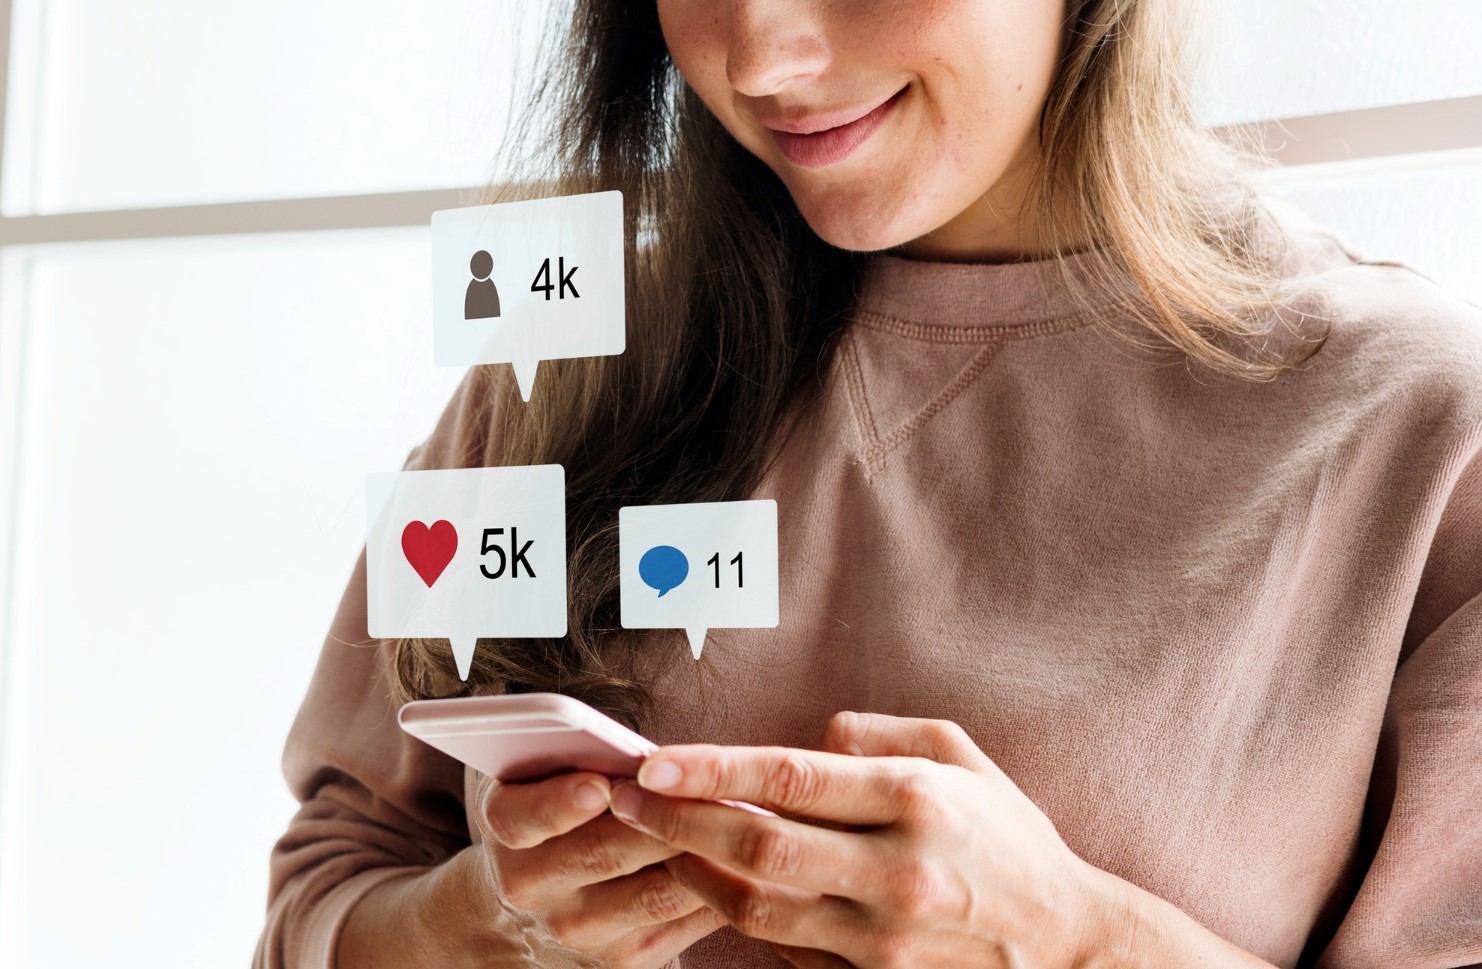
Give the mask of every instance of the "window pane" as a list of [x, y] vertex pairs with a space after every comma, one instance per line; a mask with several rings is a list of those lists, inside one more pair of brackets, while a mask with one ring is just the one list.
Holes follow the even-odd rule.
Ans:
[[269, 849], [294, 809], [278, 768], [282, 745], [363, 539], [363, 474], [400, 468], [409, 450], [429, 433], [463, 371], [432, 364], [427, 229], [107, 246], [42, 257], [33, 271], [25, 440], [5, 695], [0, 698], [0, 736], [6, 740], [0, 822], [0, 965], [23, 969], [245, 965], [262, 925]]
[[1439, 163], [1389, 171], [1372, 169], [1344, 176], [1291, 182], [1274, 190], [1302, 208], [1315, 222], [1336, 232], [1366, 258], [1402, 261], [1454, 294], [1482, 306], [1482, 157], [1467, 162]]
[[1482, 36], [1482, 4], [1471, 0], [1410, 0], [1404, 3], [1374, 0], [1217, 0], [1213, 5], [1213, 39], [1209, 46], [1201, 120], [1211, 125], [1307, 115], [1482, 94], [1482, 61], [1475, 53]]
[[[15, 108], [17, 118], [34, 117], [35, 130], [12, 130], [8, 146], [3, 209], [8, 214], [419, 189], [484, 184], [505, 124], [518, 51], [529, 57], [547, 0], [440, 0], [431, 4], [398, 0], [255, 0], [251, 3], [154, 0], [102, 3], [85, 0], [17, 0], [18, 46], [34, 34], [41, 56], [18, 58], [17, 72], [34, 61], [37, 78], [16, 77], [17, 94], [35, 91], [36, 111]], [[519, 10], [532, 20], [519, 27]]]

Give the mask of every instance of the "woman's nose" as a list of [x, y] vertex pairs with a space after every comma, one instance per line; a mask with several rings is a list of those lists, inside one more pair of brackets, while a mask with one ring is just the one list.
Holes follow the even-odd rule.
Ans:
[[718, 7], [726, 7], [729, 20], [729, 38], [726, 67], [728, 79], [736, 91], [749, 97], [767, 97], [783, 91], [792, 83], [818, 75], [826, 69], [830, 56], [821, 20], [816, 14], [816, 4], [805, 0], [715, 0]]

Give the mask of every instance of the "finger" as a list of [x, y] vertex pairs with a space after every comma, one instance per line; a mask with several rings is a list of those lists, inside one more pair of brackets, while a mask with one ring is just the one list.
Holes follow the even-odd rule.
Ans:
[[627, 780], [614, 786], [615, 807], [626, 803], [625, 790], [638, 794], [631, 819], [618, 815], [619, 821], [629, 821], [669, 845], [695, 854], [747, 876], [820, 893], [873, 902], [884, 896], [884, 886], [897, 876], [906, 877], [906, 869], [896, 862], [901, 850], [880, 836], [865, 832], [840, 832], [787, 819], [766, 817], [707, 801], [676, 798], [643, 791]]
[[[707, 800], [736, 799], [795, 814], [854, 824], [885, 824], [904, 818], [918, 802], [906, 787], [912, 774], [919, 774], [926, 762], [913, 757], [858, 757], [837, 753], [776, 746], [747, 747], [704, 744], [682, 744], [663, 747], [646, 758], [638, 774], [638, 782], [645, 788], [672, 796]], [[661, 767], [677, 767], [678, 778], [667, 785]]]
[[[672, 856], [683, 849], [666, 843], [608, 814], [603, 814], [571, 831], [548, 840], [528, 863], [555, 869], [561, 886], [570, 890], [623, 877]], [[525, 859], [511, 859], [511, 864], [525, 864]]]
[[723, 915], [708, 907], [703, 906], [695, 911], [679, 919], [651, 929], [640, 930], [635, 933], [634, 952], [642, 959], [641, 964], [654, 965], [666, 965], [697, 941], [709, 935], [719, 928], [728, 924]]
[[655, 863], [631, 874], [586, 886], [576, 894], [585, 910], [604, 913], [604, 917], [622, 925], [647, 926], [670, 922], [706, 907], [704, 899], [675, 878], [662, 863]]
[[820, 746], [823, 750], [858, 756], [915, 756], [976, 771], [992, 761], [959, 725], [951, 720], [899, 717], [876, 713], [839, 711], [832, 716], [826, 726]]
[[855, 969], [854, 964], [832, 953], [822, 950], [772, 943], [774, 949], [785, 959], [800, 969]]
[[[682, 885], [659, 863], [636, 873], [564, 894], [545, 914], [545, 928], [560, 944], [590, 953], [600, 949], [641, 947], [642, 940], [655, 928], [707, 909], [700, 898]], [[724, 922], [713, 918], [708, 920], [713, 928]]]
[[663, 863], [682, 883], [704, 899], [707, 906], [720, 912], [739, 932], [754, 938], [789, 945], [826, 948], [835, 952], [863, 951], [870, 930], [867, 917], [859, 907], [845, 899], [780, 885], [754, 881], [715, 865], [696, 855], [684, 853]]
[[[503, 784], [491, 782], [484, 788], [478, 818], [479, 829], [485, 837], [510, 848], [529, 848], [569, 831], [604, 812], [608, 806], [610, 783], [604, 775], [592, 772], [572, 772], [536, 782]], [[596, 799], [590, 802], [579, 801], [578, 796], [587, 785], [595, 785]]]

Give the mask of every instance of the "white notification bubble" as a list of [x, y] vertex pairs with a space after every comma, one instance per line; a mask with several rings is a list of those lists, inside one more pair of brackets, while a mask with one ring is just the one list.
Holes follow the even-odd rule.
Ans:
[[775, 628], [779, 622], [777, 505], [773, 499], [622, 507], [619, 514], [621, 626], [632, 629], [683, 628], [687, 632], [693, 657], [698, 660], [709, 628]]
[[540, 360], [620, 354], [625, 349], [625, 291], [622, 192], [613, 191], [440, 210], [431, 214], [434, 360], [439, 367], [511, 362], [523, 397], [528, 403]]
[[368, 632], [374, 637], [449, 638], [461, 679], [467, 679], [477, 637], [539, 638], [564, 636], [567, 631], [567, 602], [564, 468], [559, 465], [526, 466], [371, 473], [366, 478]]

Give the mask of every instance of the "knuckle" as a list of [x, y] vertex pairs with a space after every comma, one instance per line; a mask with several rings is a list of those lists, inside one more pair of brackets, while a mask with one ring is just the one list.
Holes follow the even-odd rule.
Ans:
[[601, 877], [605, 877], [622, 871], [625, 854], [613, 839], [601, 837], [590, 837], [585, 839], [578, 849], [576, 866], [583, 874]]
[[932, 871], [925, 863], [915, 857], [908, 857], [896, 864], [890, 879], [888, 896], [890, 904], [896, 914], [912, 918], [926, 915], [937, 901], [938, 891]]
[[671, 877], [665, 876], [649, 880], [637, 893], [636, 902], [637, 910], [646, 918], [654, 922], [665, 922], [670, 921], [684, 914], [684, 903]]
[[954, 721], [942, 719], [927, 720], [932, 752], [943, 758], [965, 745], [976, 746], [963, 728]]
[[710, 798], [725, 796], [725, 792], [734, 791], [740, 778], [738, 776], [738, 766], [731, 757], [721, 755], [707, 761], [709, 767], [703, 772], [704, 776], [700, 785], [702, 797]]
[[799, 846], [795, 838], [766, 824], [749, 824], [740, 832], [737, 855], [741, 864], [757, 874], [775, 879], [782, 879], [796, 874], [799, 864]]
[[727, 916], [736, 929], [745, 935], [760, 936], [774, 929], [776, 918], [776, 908], [768, 893], [756, 886], [749, 886], [738, 891], [727, 907]]
[[913, 770], [902, 773], [898, 778], [894, 789], [897, 806], [904, 816], [920, 819], [934, 816], [939, 809], [939, 794], [937, 782], [923, 770]]
[[660, 840], [669, 843], [680, 842], [684, 835], [686, 827], [683, 816], [667, 803], [653, 806], [651, 815], [645, 819], [646, 823]]
[[845, 749], [846, 742], [853, 736], [858, 721], [854, 711], [841, 710], [834, 713], [827, 721], [824, 734], [825, 748], [833, 750]]
[[776, 803], [783, 804], [805, 813], [816, 804], [822, 793], [823, 780], [819, 771], [803, 757], [793, 752], [785, 752], [775, 760], [767, 770], [763, 783], [763, 792]]

